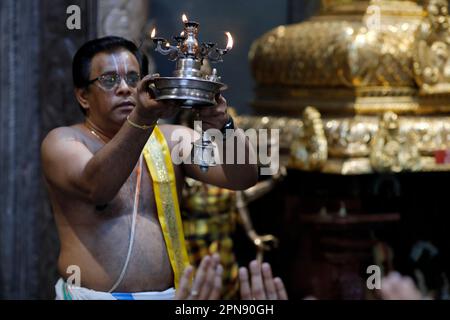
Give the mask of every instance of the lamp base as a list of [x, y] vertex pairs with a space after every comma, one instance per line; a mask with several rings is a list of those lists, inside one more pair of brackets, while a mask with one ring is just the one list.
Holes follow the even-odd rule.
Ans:
[[183, 106], [186, 108], [201, 107], [206, 107], [216, 105], [215, 96], [228, 87], [222, 83], [202, 79], [192, 78], [164, 77], [154, 78], [154, 84], [157, 90], [157, 95], [156, 100], [182, 100]]

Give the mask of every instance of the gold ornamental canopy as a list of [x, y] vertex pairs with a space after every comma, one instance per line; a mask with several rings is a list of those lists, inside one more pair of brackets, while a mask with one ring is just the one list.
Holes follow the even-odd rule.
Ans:
[[450, 171], [450, 154], [444, 163], [438, 162], [436, 154], [450, 150], [450, 30], [447, 0], [402, 1], [396, 0], [323, 0], [320, 12], [305, 22], [277, 27], [263, 35], [253, 43], [249, 55], [252, 72], [256, 83], [253, 106], [258, 116], [243, 116], [238, 119], [242, 128], [280, 128], [280, 140], [281, 160], [285, 165], [304, 170], [343, 174], [363, 174], [378, 171], [398, 172], [403, 171]]
[[254, 106], [256, 110], [269, 113], [300, 114], [307, 105], [314, 105], [321, 113], [370, 114], [386, 111], [401, 113], [425, 114], [450, 111], [450, 54], [449, 50], [450, 40], [447, 6], [447, 0], [429, 0], [423, 6], [414, 1], [398, 1], [381, 0], [365, 1], [323, 0], [321, 12], [306, 22], [278, 27], [268, 32], [254, 42], [249, 55], [253, 75], [257, 85]]

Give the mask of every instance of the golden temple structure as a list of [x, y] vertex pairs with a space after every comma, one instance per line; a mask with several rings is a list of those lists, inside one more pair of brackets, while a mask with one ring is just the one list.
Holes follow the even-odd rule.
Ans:
[[317, 15], [302, 23], [277, 27], [263, 35], [253, 43], [249, 55], [253, 75], [256, 82], [255, 97], [252, 105], [257, 115], [238, 117], [241, 128], [280, 128], [280, 146], [282, 163], [290, 167], [309, 171], [316, 170], [326, 173], [351, 174], [362, 174], [375, 172], [426, 171], [450, 171], [450, 164], [438, 164], [435, 159], [435, 152], [448, 149], [450, 145], [450, 27], [447, 0], [410, 1], [386, 0], [323, 0], [321, 10]]

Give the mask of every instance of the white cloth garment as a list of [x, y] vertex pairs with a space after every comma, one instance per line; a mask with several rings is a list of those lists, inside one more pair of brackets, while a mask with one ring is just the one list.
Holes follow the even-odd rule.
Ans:
[[56, 296], [56, 300], [173, 300], [175, 296], [175, 288], [170, 288], [164, 291], [159, 292], [155, 291], [149, 292], [125, 293], [114, 293], [102, 292], [80, 287], [69, 285], [61, 278], [57, 282], [55, 286]]

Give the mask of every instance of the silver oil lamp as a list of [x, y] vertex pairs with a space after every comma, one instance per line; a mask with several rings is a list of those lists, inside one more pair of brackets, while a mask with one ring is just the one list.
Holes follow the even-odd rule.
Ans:
[[[198, 109], [216, 105], [215, 95], [227, 88], [225, 84], [221, 82], [221, 77], [217, 74], [217, 70], [208, 67], [210, 63], [217, 63], [223, 61], [222, 57], [233, 47], [233, 38], [229, 32], [225, 33], [228, 39], [227, 45], [225, 49], [217, 48], [215, 43], [208, 42], [199, 44], [198, 37], [199, 27], [199, 23], [193, 21], [189, 21], [184, 13], [182, 17], [184, 29], [179, 36], [173, 37], [177, 44], [172, 45], [167, 39], [156, 37], [156, 28], [152, 30], [151, 37], [156, 46], [155, 51], [168, 56], [169, 60], [176, 62], [176, 67], [172, 77], [156, 77], [153, 82], [156, 89], [156, 100], [178, 100], [186, 108]], [[214, 154], [214, 147], [209, 137], [199, 128], [202, 133], [201, 138], [193, 143], [193, 151], [192, 155], [194, 163], [198, 164], [201, 170], [207, 172], [209, 167], [216, 165]]]

